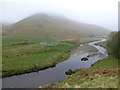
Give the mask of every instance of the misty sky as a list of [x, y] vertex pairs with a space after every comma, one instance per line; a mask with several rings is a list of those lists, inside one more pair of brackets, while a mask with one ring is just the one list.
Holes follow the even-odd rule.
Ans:
[[113, 30], [117, 30], [118, 26], [118, 1], [120, 0], [2, 0], [0, 4], [2, 8], [0, 10], [0, 14], [2, 14], [3, 22], [6, 23], [14, 23], [33, 14], [38, 13], [44, 13], [57, 14], [62, 16], [62, 15], [68, 18], [82, 22], [90, 24], [94, 24], [97, 25]]

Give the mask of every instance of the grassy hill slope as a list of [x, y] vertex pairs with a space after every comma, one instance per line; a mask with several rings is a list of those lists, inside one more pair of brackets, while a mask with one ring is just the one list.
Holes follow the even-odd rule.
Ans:
[[53, 39], [69, 39], [73, 38], [72, 39], [80, 37], [85, 37], [92, 36], [96, 35], [94, 36], [103, 36], [107, 35], [110, 31], [104, 28], [94, 25], [86, 24], [73, 21], [68, 19], [64, 17], [52, 15], [42, 14], [37, 14], [30, 16], [14, 24], [4, 28], [3, 31], [3, 35], [8, 35], [10, 34], [15, 35], [13, 34], [18, 35], [25, 35], [37, 37], [44, 39], [48, 39], [46, 38]]
[[[9, 76], [17, 74], [21, 74], [23, 73], [35, 71], [47, 68], [53, 66], [63, 60], [65, 60], [69, 57], [71, 50], [81, 43], [89, 42], [90, 41], [97, 40], [100, 38], [91, 38], [88, 36], [93, 35], [94, 37], [94, 34], [98, 36], [102, 36], [107, 34], [110, 31], [103, 28], [97, 26], [80, 23], [73, 21], [70, 20], [63, 17], [51, 15], [41, 14], [36, 14], [22, 20], [12, 25], [6, 26], [3, 27], [2, 48], [2, 72], [2, 76]], [[49, 47], [40, 45], [40, 42], [44, 42], [44, 41], [48, 42], [52, 41], [57, 42], [64, 45], [62, 45], [53, 47]], [[60, 41], [64, 41], [65, 42], [60, 42]]]
[[42, 86], [45, 88], [118, 88], [118, 60], [113, 58], [107, 58], [107, 59], [96, 61], [98, 62], [94, 63], [92, 67], [87, 69], [81, 69], [74, 71], [76, 72], [64, 80], [59, 82], [60, 83], [55, 83], [57, 84]]

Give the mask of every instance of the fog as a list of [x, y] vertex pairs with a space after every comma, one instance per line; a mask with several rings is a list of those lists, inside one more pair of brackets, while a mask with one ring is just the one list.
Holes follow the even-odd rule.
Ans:
[[120, 0], [5, 0], [0, 2], [1, 7], [0, 12], [2, 16], [2, 22], [5, 23], [12, 24], [19, 21], [20, 20], [29, 16], [36, 13], [42, 13], [55, 14], [63, 16], [77, 21], [85, 23], [98, 25], [106, 28], [112, 30], [117, 30], [118, 26], [118, 1]]

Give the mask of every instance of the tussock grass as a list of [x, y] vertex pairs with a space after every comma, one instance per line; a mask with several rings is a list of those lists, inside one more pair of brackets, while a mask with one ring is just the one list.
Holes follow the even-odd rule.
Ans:
[[[54, 66], [59, 62], [68, 58], [70, 54], [72, 48], [73, 48], [77, 45], [68, 43], [61, 43], [64, 45], [61, 45], [53, 47], [41, 46], [39, 43], [40, 40], [33, 38], [28, 39], [30, 38], [23, 36], [25, 37], [17, 36], [13, 37], [9, 37], [3, 38], [3, 43], [2, 60], [3, 65], [2, 67], [3, 77], [5, 76], [9, 76], [13, 75], [20, 74], [28, 72], [37, 71], [43, 69], [45, 69], [49, 67]], [[17, 44], [13, 46], [12, 44], [19, 43], [24, 41], [27, 40], [31, 40], [31, 39], [34, 40], [35, 43], [34, 44], [20, 45]], [[10, 42], [5, 42], [8, 41]], [[18, 37], [16, 38], [14, 37]], [[41, 41], [43, 41], [42, 39]]]
[[60, 87], [65, 88], [118, 88], [118, 60], [117, 60], [113, 58], [108, 58], [104, 60], [100, 60], [95, 63], [94, 64], [91, 68], [85, 69], [81, 69], [75, 70], [75, 73], [70, 76], [68, 76], [65, 80], [61, 81], [60, 82], [53, 85], [50, 85], [42, 86], [46, 88], [46, 87], [49, 88], [62, 88]]
[[[113, 58], [115, 57], [109, 56], [108, 58], [101, 60], [98, 61], [91, 65], [91, 68], [85, 69], [79, 69], [74, 71], [75, 73], [65, 79], [66, 80], [60, 81], [60, 82], [53, 85], [47, 85], [43, 86], [43, 87], [47, 88], [45, 87], [50, 88], [62, 88], [60, 87], [65, 88], [118, 88], [118, 79], [119, 81], [118, 72], [119, 68], [118, 63], [118, 59]], [[100, 43], [97, 45], [100, 45], [104, 47], [107, 47], [107, 43], [105, 41], [104, 43]]]
[[[3, 63], [2, 70], [2, 75], [3, 77], [8, 76], [21, 74], [29, 72], [36, 71], [48, 68], [49, 67], [55, 66], [58, 63], [62, 61], [67, 59], [70, 56], [72, 49], [78, 46], [78, 44], [76, 43], [68, 42], [70, 43], [66, 42], [55, 41], [53, 42], [58, 42], [63, 44], [61, 45], [60, 45], [52, 47], [47, 46], [43, 46], [38, 43], [45, 41], [49, 42], [45, 39], [42, 39], [30, 36], [12, 35], [7, 35], [3, 37], [2, 55], [2, 65]], [[29, 41], [35, 43], [19, 44], [21, 43]], [[94, 38], [88, 40], [88, 41], [93, 40], [93, 39]], [[78, 43], [82, 43], [84, 42], [80, 42]], [[86, 41], [87, 42], [87, 38]], [[52, 40], [48, 40], [50, 41]], [[77, 42], [77, 40], [75, 41]]]

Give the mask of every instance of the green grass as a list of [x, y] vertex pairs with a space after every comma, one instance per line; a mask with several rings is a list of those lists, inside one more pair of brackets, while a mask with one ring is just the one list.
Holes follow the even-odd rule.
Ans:
[[74, 71], [77, 71], [73, 74], [69, 76], [65, 80], [61, 81], [60, 82], [53, 85], [50, 85], [42, 86], [46, 88], [46, 87], [49, 88], [47, 87], [52, 88], [117, 88], [118, 86], [118, 60], [117, 60], [113, 58], [108, 58], [106, 59], [97, 61], [91, 68], [85, 69], [79, 69]]
[[[66, 40], [63, 42], [59, 41], [59, 40], [54, 42], [58, 42], [64, 45], [61, 45], [53, 47], [46, 46], [42, 46], [38, 43], [45, 41], [53, 41], [51, 40], [41, 39], [36, 37], [20, 35], [6, 35], [1, 39], [3, 40], [2, 53], [2, 75], [3, 77], [8, 76], [19, 74], [27, 73], [28, 72], [37, 71], [42, 69], [46, 69], [46, 68], [54, 66], [58, 63], [62, 61], [67, 59], [70, 55], [73, 48], [77, 47], [80, 43], [84, 43], [90, 41], [97, 40], [100, 38], [92, 38], [87, 39], [84, 38], [85, 41], [78, 42], [76, 39], [77, 44], [70, 41], [68, 43]], [[27, 44], [22, 44], [20, 43], [25, 42], [27, 41], [31, 41], [35, 43]]]
[[[61, 45], [53, 47], [42, 46], [38, 43], [41, 41], [45, 41], [43, 40], [39, 40], [31, 37], [31, 38], [23, 36], [12, 36], [10, 37], [3, 37], [3, 43], [2, 60], [3, 60], [2, 63], [3, 63], [2, 70], [3, 71], [2, 75], [4, 76], [8, 76], [12, 75], [25, 73], [27, 72], [36, 71], [42, 69], [49, 68], [47, 67], [53, 66], [57, 63], [68, 58], [70, 54], [71, 49], [75, 47], [77, 45], [73, 44], [64, 42], [60, 42], [64, 45]], [[26, 40], [34, 40], [35, 43], [33, 44], [21, 45], [23, 44], [19, 45], [16, 43], [20, 43]], [[14, 46], [12, 45], [15, 44]]]
[[[11, 50], [10, 49], [5, 51], [5, 53], [3, 50], [3, 71], [6, 71], [4, 72], [3, 72], [3, 76], [7, 76], [17, 74], [23, 73], [27, 72], [32, 71], [35, 69], [37, 70], [46, 68], [52, 66], [53, 66], [60, 61], [65, 60], [63, 59], [67, 59], [67, 57], [68, 57], [70, 53], [69, 54], [70, 49], [74, 46], [70, 45], [60, 46], [53, 48], [55, 47], [42, 47], [35, 45], [34, 48], [31, 48], [31, 44], [30, 46], [22, 48], [21, 47], [19, 48], [15, 48]], [[11, 71], [12, 69], [12, 73]]]
[[33, 15], [26, 18], [14, 24], [8, 26], [6, 25], [4, 30], [3, 31], [3, 35], [5, 36], [9, 34], [14, 35], [23, 35], [38, 37], [43, 39], [47, 38], [51, 39], [50, 38], [55, 40], [62, 39], [74, 39], [84, 37], [88, 37], [88, 39], [91, 35], [96, 36], [106, 36], [109, 32], [110, 34], [110, 31], [106, 29], [95, 25], [80, 23], [70, 20], [64, 17], [51, 15], [47, 14], [35, 14], [37, 15]]
[[7, 35], [2, 37], [2, 43], [3, 41], [2, 46], [2, 48], [6, 47], [5, 48], [12, 46], [12, 44], [15, 44], [20, 43], [24, 41], [35, 41], [33, 42], [38, 43], [42, 40], [39, 38], [33, 37], [21, 35]]
[[118, 60], [112, 57], [108, 57], [107, 59], [101, 60], [98, 61], [94, 63], [92, 68], [102, 69], [103, 68], [107, 68], [111, 67], [118, 66]]
[[103, 42], [96, 44], [99, 45], [105, 48], [107, 48], [107, 42]]
[[[112, 58], [114, 57], [109, 56], [108, 58], [101, 60], [98, 61], [91, 65], [91, 68], [83, 69], [78, 69], [73, 71], [74, 73], [66, 78], [66, 79], [55, 84], [51, 85], [46, 85], [42, 87], [47, 88], [45, 87], [50, 88], [118, 88], [118, 68], [119, 70], [118, 63], [118, 59]], [[97, 45], [100, 45], [104, 47], [108, 46], [107, 45], [107, 44], [105, 41], [104, 43], [100, 43]]]

